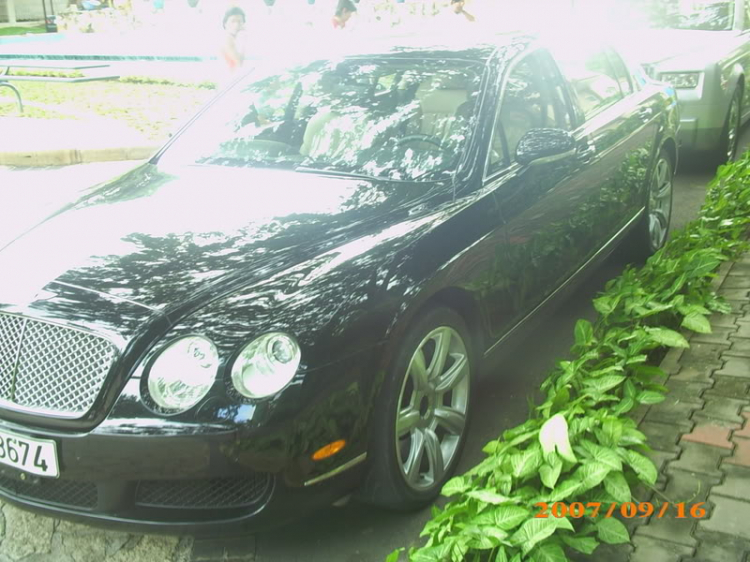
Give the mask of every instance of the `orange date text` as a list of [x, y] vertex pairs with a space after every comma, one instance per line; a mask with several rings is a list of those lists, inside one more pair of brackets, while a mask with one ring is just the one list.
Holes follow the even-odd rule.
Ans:
[[599, 517], [609, 518], [615, 515], [619, 515], [625, 518], [646, 518], [653, 515], [659, 519], [670, 513], [675, 513], [675, 518], [681, 519], [688, 518], [699, 519], [706, 516], [705, 502], [691, 504], [683, 502], [677, 503], [627, 502], [619, 504], [615, 502], [606, 503], [598, 502], [574, 502], [570, 503], [560, 502], [548, 503], [544, 501], [534, 504], [538, 510], [535, 515], [536, 518], [546, 518], [550, 517], [560, 518], [564, 517], [579, 518], [586, 516], [594, 518]]

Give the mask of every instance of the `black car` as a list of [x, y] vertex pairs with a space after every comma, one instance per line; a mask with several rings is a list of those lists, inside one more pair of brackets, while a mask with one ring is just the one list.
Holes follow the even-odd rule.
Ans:
[[624, 239], [633, 252], [647, 256], [665, 243], [671, 210], [677, 115], [673, 92], [630, 69], [608, 48], [551, 48], [531, 36], [509, 34], [469, 45], [398, 45], [259, 68], [222, 93], [149, 162], [101, 186], [4, 246], [0, 257], [0, 497], [47, 514], [150, 531], [220, 532], [237, 527], [258, 529], [277, 524], [356, 492], [360, 498], [393, 508], [416, 508], [432, 501], [455, 467], [466, 437], [475, 373], [522, 327]]

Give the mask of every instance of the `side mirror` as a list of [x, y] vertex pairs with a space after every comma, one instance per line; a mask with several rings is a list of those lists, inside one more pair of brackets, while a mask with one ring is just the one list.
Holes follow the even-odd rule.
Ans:
[[542, 159], [546, 162], [562, 159], [573, 155], [575, 151], [575, 140], [569, 132], [562, 129], [546, 128], [534, 128], [526, 132], [519, 142], [516, 148], [516, 161], [525, 165]]

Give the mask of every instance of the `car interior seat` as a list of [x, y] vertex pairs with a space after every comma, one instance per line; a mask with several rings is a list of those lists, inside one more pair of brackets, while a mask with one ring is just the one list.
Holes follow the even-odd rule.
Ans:
[[441, 76], [422, 82], [415, 93], [421, 109], [422, 117], [420, 133], [426, 135], [433, 136], [445, 141], [451, 133], [451, 129], [459, 109], [469, 99], [464, 77], [449, 77]]

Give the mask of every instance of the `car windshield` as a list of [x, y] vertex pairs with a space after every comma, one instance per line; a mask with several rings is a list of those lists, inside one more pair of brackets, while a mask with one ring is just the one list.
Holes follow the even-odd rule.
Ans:
[[455, 168], [474, 126], [482, 67], [462, 61], [443, 59], [407, 59], [395, 58], [378, 60], [346, 59], [335, 61], [320, 61], [277, 73], [255, 73], [221, 97], [175, 140], [160, 159], [160, 163], [171, 165], [191, 164], [242, 167], [286, 168], [301, 171], [320, 171], [403, 180], [427, 179]]
[[714, 31], [729, 30], [733, 27], [735, 3], [730, 1], [680, 0], [634, 0], [627, 3], [618, 2], [623, 18], [644, 27], [663, 29], [699, 30]]

